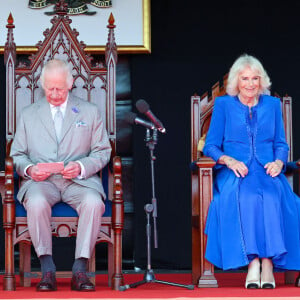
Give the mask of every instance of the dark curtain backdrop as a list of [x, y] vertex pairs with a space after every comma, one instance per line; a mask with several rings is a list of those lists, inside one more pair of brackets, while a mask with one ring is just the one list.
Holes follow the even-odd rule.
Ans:
[[[190, 96], [195, 93], [202, 94], [227, 73], [234, 60], [241, 54], [246, 52], [255, 56], [261, 60], [272, 80], [272, 90], [282, 95], [287, 94], [293, 96], [294, 158], [300, 157], [300, 141], [297, 130], [300, 121], [296, 114], [300, 111], [300, 41], [300, 2], [288, 0], [279, 2], [266, 0], [212, 1], [152, 0], [151, 6], [152, 54], [144, 54], [128, 55], [131, 78], [131, 97], [134, 103], [139, 99], [145, 99], [150, 105], [151, 110], [156, 114], [168, 130], [165, 135], [160, 134], [155, 153], [157, 158], [155, 162], [155, 182], [158, 211], [157, 225], [158, 233], [158, 249], [152, 249], [152, 268], [190, 269], [191, 265], [191, 194], [189, 165], [190, 161]], [[149, 151], [144, 142], [145, 130], [142, 126], [133, 126], [133, 148], [134, 170], [133, 178], [134, 194], [134, 265], [146, 269], [146, 249], [145, 226], [146, 221], [144, 205], [151, 202], [151, 184]], [[0, 110], [0, 122], [1, 140], [0, 155], [4, 159], [5, 139], [5, 73], [2, 55], [0, 56], [0, 99], [3, 109]], [[0, 269], [4, 269], [3, 250], [0, 254]], [[1, 226], [1, 243], [3, 246], [3, 231]], [[3, 160], [0, 161], [1, 169], [4, 170]], [[2, 35], [7, 33], [2, 28]]]
[[[159, 135], [159, 142], [156, 148], [156, 195], [158, 202], [158, 223], [159, 249], [153, 249], [152, 258], [152, 267], [160, 267], [184, 269], [191, 268], [191, 195], [189, 163], [190, 159], [190, 96], [196, 92], [201, 95], [208, 90], [227, 73], [234, 60], [241, 54], [246, 53], [256, 56], [262, 62], [272, 81], [272, 89], [281, 95], [288, 94], [293, 97], [294, 158], [300, 157], [300, 141], [298, 134], [299, 119], [296, 114], [300, 111], [300, 44], [299, 40], [300, 28], [300, 3], [296, 1], [263, 1], [259, 0], [245, 1], [193, 1], [166, 0], [162, 1], [152, 1], [152, 53], [148, 55], [138, 55], [130, 57], [133, 100], [144, 98], [150, 105], [151, 109], [160, 119], [167, 129], [167, 135]], [[143, 140], [145, 129], [136, 127], [134, 131], [135, 193], [136, 224], [135, 255], [136, 265], [146, 267], [145, 228], [144, 204], [151, 201], [151, 186], [148, 151]]]

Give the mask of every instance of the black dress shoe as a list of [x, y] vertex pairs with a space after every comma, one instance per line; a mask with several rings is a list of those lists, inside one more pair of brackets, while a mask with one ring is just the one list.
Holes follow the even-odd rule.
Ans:
[[73, 290], [82, 291], [95, 291], [95, 287], [94, 285], [89, 279], [86, 273], [87, 272], [77, 272], [72, 275], [71, 285], [71, 289]]
[[53, 291], [57, 290], [56, 279], [55, 274], [56, 273], [48, 271], [50, 272], [45, 272], [42, 276], [42, 278], [40, 282], [38, 283], [37, 288], [36, 286], [37, 291]]

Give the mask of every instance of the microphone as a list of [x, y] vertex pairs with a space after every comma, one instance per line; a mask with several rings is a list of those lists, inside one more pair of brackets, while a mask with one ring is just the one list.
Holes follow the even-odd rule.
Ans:
[[135, 124], [141, 125], [147, 128], [152, 129], [156, 129], [155, 125], [152, 123], [144, 120], [138, 117], [137, 116], [136, 114], [132, 112], [127, 112], [125, 116], [125, 120], [129, 123], [132, 124], [136, 123]]
[[145, 100], [141, 99], [136, 102], [136, 107], [140, 113], [142, 113], [146, 115], [155, 126], [160, 132], [165, 133], [166, 131], [166, 130], [163, 125], [160, 121], [152, 112], [148, 104]]

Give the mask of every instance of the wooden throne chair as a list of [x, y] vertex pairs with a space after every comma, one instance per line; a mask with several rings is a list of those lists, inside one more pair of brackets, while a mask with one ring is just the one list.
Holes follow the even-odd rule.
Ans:
[[[226, 91], [227, 75], [223, 77], [223, 84], [217, 83], [212, 87], [211, 94], [207, 92], [202, 96], [194, 95], [191, 98], [191, 166], [192, 172], [191, 177], [192, 199], [192, 282], [199, 287], [218, 287], [218, 283], [214, 273], [214, 266], [205, 259], [206, 237], [204, 233], [206, 220], [210, 203], [213, 196], [213, 169], [215, 162], [210, 158], [203, 155], [201, 151], [204, 145], [207, 132], [209, 128], [214, 102], [215, 98], [219, 96], [225, 95]], [[288, 96], [282, 97], [276, 94], [275, 96], [281, 99], [284, 126], [287, 142], [290, 148], [288, 160], [291, 161], [293, 156], [292, 131], [292, 98]], [[285, 272], [285, 283], [294, 283], [294, 272]], [[291, 186], [293, 180], [292, 175], [288, 175], [288, 179]]]
[[[5, 195], [3, 203], [3, 223], [5, 234], [5, 261], [4, 290], [15, 290], [16, 286], [14, 261], [15, 257], [15, 245], [19, 245], [19, 256], [20, 286], [30, 286], [32, 277], [38, 275], [31, 272], [31, 241], [27, 226], [26, 212], [21, 204], [14, 198], [18, 187], [18, 179], [14, 173], [13, 160], [9, 156], [11, 144], [14, 137], [17, 119], [22, 108], [34, 102], [41, 97], [43, 92], [39, 82], [40, 73], [44, 63], [53, 58], [59, 58], [67, 61], [73, 69], [74, 83], [72, 89], [72, 93], [97, 105], [105, 122], [112, 149], [111, 161], [107, 167], [101, 172], [100, 176], [108, 199], [105, 204], [106, 209], [98, 235], [97, 243], [104, 242], [108, 244], [108, 283], [115, 291], [123, 284], [122, 263], [122, 233], [124, 218], [124, 207], [122, 195], [121, 166], [121, 159], [116, 154], [116, 76], [117, 48], [114, 35], [114, 19], [111, 13], [108, 23], [108, 37], [105, 52], [105, 63], [94, 61], [92, 57], [84, 51], [86, 45], [77, 39], [79, 33], [70, 27], [72, 21], [67, 15], [67, 7], [63, 0], [56, 5], [56, 15], [51, 19], [52, 27], [44, 31], [44, 40], [37, 43], [37, 52], [29, 56], [29, 61], [22, 61], [17, 56], [13, 33], [14, 25], [12, 15], [8, 17], [7, 31], [7, 39], [4, 49], [4, 59], [6, 67], [6, 149], [5, 172]], [[75, 210], [63, 203], [57, 203], [52, 210], [52, 230], [53, 236], [62, 237], [76, 236], [78, 216]], [[91, 280], [95, 282], [95, 250], [88, 267]], [[57, 272], [57, 277], [70, 277], [72, 272]]]

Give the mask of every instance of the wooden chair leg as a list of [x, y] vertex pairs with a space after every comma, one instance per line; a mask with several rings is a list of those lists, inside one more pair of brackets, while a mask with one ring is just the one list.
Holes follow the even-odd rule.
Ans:
[[294, 284], [295, 282], [296, 272], [294, 271], [287, 271], [284, 273], [285, 283], [286, 284]]
[[108, 243], [108, 286], [111, 287], [112, 285], [112, 279], [114, 271], [114, 252], [113, 245], [110, 243]]
[[95, 251], [95, 247], [93, 251], [93, 252], [90, 259], [89, 258], [88, 265], [88, 271], [90, 275], [89, 277], [91, 281], [95, 286], [96, 282], [96, 266]]
[[[113, 246], [109, 244], [108, 247], [110, 251], [108, 252], [113, 254], [113, 259], [108, 260], [113, 263], [113, 269], [112, 282], [111, 286], [113, 290], [119, 290], [120, 286], [124, 284], [124, 279], [122, 271], [122, 233], [124, 222], [124, 202], [122, 197], [123, 193], [122, 186], [122, 167], [121, 158], [115, 155], [113, 162], [114, 175], [113, 186], [112, 217], [112, 227], [114, 234], [114, 242]], [[110, 250], [110, 247], [113, 247], [113, 250]], [[110, 266], [107, 267], [110, 268]]]
[[31, 285], [31, 275], [30, 277], [31, 271], [31, 244], [24, 242], [21, 241], [19, 244], [20, 262], [19, 260], [20, 278], [20, 285], [24, 287], [30, 287]]
[[200, 214], [199, 220], [200, 238], [200, 257], [201, 255], [200, 264], [200, 277], [198, 283], [198, 287], [218, 287], [218, 283], [214, 275], [214, 266], [208, 262], [205, 258], [205, 250], [206, 246], [207, 238], [204, 232], [205, 228], [205, 223], [206, 221], [210, 203], [213, 195], [212, 183], [213, 173], [210, 159], [206, 160], [204, 158], [201, 162], [201, 166], [198, 170], [199, 190], [201, 191], [200, 198], [199, 214]]
[[3, 280], [3, 289], [7, 291], [11, 291], [16, 290], [16, 286], [14, 268], [14, 253], [13, 234], [13, 230], [10, 228], [5, 228], [5, 272]]
[[192, 219], [192, 282], [194, 285], [198, 285], [198, 283], [201, 273], [201, 260], [200, 249], [201, 245], [200, 241], [199, 220], [199, 216], [193, 216]]
[[124, 279], [122, 271], [122, 230], [116, 230], [115, 228], [114, 245], [109, 245], [109, 246], [113, 247], [113, 250], [109, 252], [113, 253], [114, 258], [111, 260], [113, 264], [112, 286], [111, 286], [113, 290], [119, 290], [120, 286], [124, 284]]
[[3, 289], [11, 291], [16, 289], [15, 279], [14, 260], [14, 241], [15, 219], [15, 201], [13, 196], [14, 194], [14, 189], [13, 166], [13, 159], [9, 157], [5, 159], [5, 195], [3, 203], [3, 226], [5, 234], [5, 272], [3, 280]]

